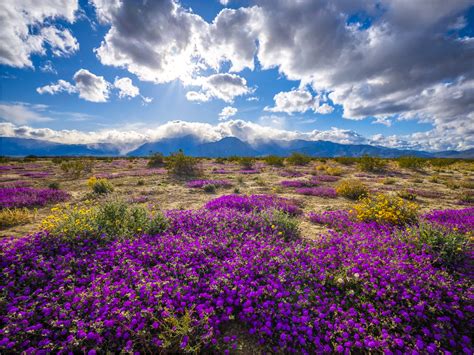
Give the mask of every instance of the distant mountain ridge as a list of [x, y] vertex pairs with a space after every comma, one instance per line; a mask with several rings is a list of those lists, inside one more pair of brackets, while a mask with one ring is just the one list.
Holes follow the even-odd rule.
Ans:
[[[474, 149], [459, 151], [430, 152], [415, 150], [405, 150], [365, 144], [341, 144], [328, 141], [285, 140], [276, 140], [262, 141], [250, 144], [235, 137], [226, 137], [214, 142], [202, 142], [195, 136], [189, 135], [181, 137], [164, 139], [154, 142], [147, 142], [126, 154], [128, 156], [146, 156], [157, 152], [168, 155], [181, 149], [187, 154], [193, 156], [212, 157], [226, 157], [234, 155], [241, 156], [263, 156], [272, 154], [283, 156], [287, 156], [295, 152], [303, 153], [311, 156], [330, 157], [346, 156], [355, 157], [367, 155], [391, 158], [407, 155], [425, 157], [474, 158]], [[49, 156], [117, 156], [123, 155], [118, 147], [109, 143], [87, 144], [64, 144], [35, 139], [0, 137], [0, 155], [7, 156], [24, 156], [28, 155]]]

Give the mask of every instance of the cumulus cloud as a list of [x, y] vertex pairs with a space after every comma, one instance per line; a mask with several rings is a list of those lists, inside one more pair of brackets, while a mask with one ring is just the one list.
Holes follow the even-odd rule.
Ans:
[[48, 94], [53, 95], [62, 92], [66, 92], [70, 94], [73, 93], [77, 92], [77, 90], [75, 86], [68, 82], [64, 80], [61, 79], [54, 83], [37, 88], [36, 91], [40, 94]]
[[68, 29], [64, 29], [50, 24], [56, 20], [63, 20], [70, 23], [74, 22], [78, 4], [77, 0], [39, 0], [35, 1], [25, 0], [18, 0], [14, 1], [0, 1], [0, 8], [0, 42], [0, 64], [16, 67], [32, 67], [31, 54], [37, 54], [42, 55], [46, 54], [45, 44], [48, 44], [53, 55], [58, 56], [70, 55], [78, 50], [79, 44]]
[[186, 98], [190, 101], [196, 101], [205, 102], [215, 98], [220, 99], [226, 102], [233, 102], [235, 97], [246, 95], [254, 92], [254, 88], [248, 88], [246, 79], [235, 74], [223, 73], [218, 74], [214, 74], [207, 77], [200, 77], [194, 80], [193, 80], [192, 86], [200, 86], [201, 88], [199, 92], [191, 91], [186, 94]]
[[[78, 93], [80, 98], [92, 102], [107, 102], [109, 95], [111, 84], [105, 80], [103, 76], [98, 76], [85, 69], [80, 69], [73, 75], [74, 84], [61, 79], [54, 83], [36, 89], [39, 94], [49, 94], [53, 95], [62, 92], [66, 92], [70, 94], [74, 93]], [[119, 85], [122, 85], [125, 89], [132, 90], [127, 84], [122, 81]], [[120, 94], [124, 95], [123, 90], [119, 88]]]
[[[471, 105], [462, 104], [470, 99], [470, 83], [474, 78], [474, 39], [456, 35], [468, 23], [464, 14], [471, 4], [465, 1], [435, 1], [428, 7], [421, 2], [393, 1], [315, 1], [259, 0], [257, 6], [235, 9], [223, 9], [210, 23], [173, 0], [137, 4], [133, 1], [95, 0], [95, 5], [99, 19], [111, 27], [96, 52], [102, 63], [126, 68], [143, 80], [163, 83], [178, 79], [187, 85], [195, 84], [205, 69], [219, 71], [223, 62], [229, 62], [230, 71], [239, 72], [246, 68], [253, 69], [255, 58], [263, 70], [275, 68], [288, 79], [300, 81], [300, 87], [311, 85], [317, 96], [327, 92], [333, 104], [342, 106], [344, 118], [357, 120], [373, 117], [380, 123], [387, 124], [390, 119], [422, 119], [431, 123], [439, 130], [446, 130], [455, 122], [466, 128], [473, 112]], [[312, 99], [299, 92], [274, 98], [282, 100], [269, 111], [290, 113], [311, 110], [321, 113], [329, 113], [333, 107], [324, 101], [315, 109]], [[236, 95], [214, 91], [205, 87], [206, 80], [202, 79], [203, 83], [200, 90], [190, 90], [186, 96], [188, 100], [202, 102], [215, 98], [230, 102]], [[363, 25], [354, 19], [361, 14], [371, 20]], [[436, 101], [427, 93], [436, 93]]]
[[25, 103], [5, 103], [0, 105], [0, 120], [10, 122], [16, 124], [23, 124], [37, 122], [45, 122], [53, 119], [44, 114], [45, 106], [43, 105], [32, 105]]
[[275, 139], [282, 140], [302, 139], [307, 140], [323, 140], [346, 144], [371, 144], [406, 149], [443, 150], [453, 149], [462, 150], [474, 147], [474, 140], [472, 136], [467, 140], [462, 140], [459, 135], [454, 134], [446, 136], [444, 132], [433, 130], [402, 136], [389, 136], [377, 135], [370, 137], [366, 137], [352, 130], [342, 129], [334, 127], [328, 130], [314, 130], [306, 132], [294, 131], [277, 128], [269, 121], [270, 126], [265, 124], [267, 120], [262, 120], [262, 124], [240, 120], [228, 120], [214, 125], [207, 123], [179, 121], [171, 121], [161, 125], [153, 127], [146, 125], [133, 126], [120, 129], [105, 129], [97, 131], [85, 132], [74, 130], [55, 130], [48, 128], [34, 128], [21, 122], [15, 124], [8, 122], [0, 123], [0, 136], [5, 136], [31, 138], [38, 138], [63, 143], [83, 143], [87, 144], [102, 143], [111, 143], [121, 148], [123, 153], [132, 150], [145, 142], [189, 135], [193, 135], [204, 142], [216, 141], [225, 137], [233, 136], [251, 144]]
[[[140, 92], [138, 87], [134, 86], [131, 79], [126, 77], [120, 78], [116, 77], [114, 83], [114, 87], [118, 89], [119, 91], [118, 96], [119, 94], [119, 98], [132, 98], [137, 96], [141, 93]], [[145, 98], [148, 99], [150, 98]]]
[[220, 121], [224, 121], [233, 116], [235, 116], [238, 111], [238, 109], [234, 107], [230, 106], [225, 106], [219, 114], [219, 119]]
[[263, 110], [273, 112], [284, 112], [290, 115], [294, 113], [303, 113], [311, 110], [316, 113], [327, 114], [333, 112], [333, 107], [326, 103], [325, 102], [321, 104], [321, 97], [317, 96], [314, 97], [310, 92], [304, 89], [299, 89], [295, 90], [292, 90], [288, 92], [280, 92], [274, 96], [275, 107], [265, 107]]
[[80, 69], [75, 73], [73, 78], [76, 83], [75, 86], [79, 94], [79, 97], [92, 102], [104, 102], [108, 101], [110, 84], [102, 76], [98, 76], [85, 69]]

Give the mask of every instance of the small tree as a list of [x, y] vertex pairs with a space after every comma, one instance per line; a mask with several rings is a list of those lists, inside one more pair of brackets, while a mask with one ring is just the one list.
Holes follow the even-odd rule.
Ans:
[[266, 157], [265, 156], [264, 161], [269, 165], [279, 167], [283, 167], [284, 165], [284, 158], [279, 156], [274, 155], [270, 155]]
[[426, 162], [426, 160], [418, 157], [412, 156], [404, 156], [399, 158], [398, 159], [398, 164], [400, 168], [404, 168], [412, 170], [417, 170], [421, 169], [425, 166]]
[[199, 175], [200, 171], [198, 165], [198, 161], [195, 157], [186, 156], [182, 150], [181, 150], [176, 153], [171, 154], [166, 160], [166, 166], [169, 173], [181, 177], [190, 177]]
[[309, 156], [308, 155], [296, 152], [294, 152], [287, 158], [287, 162], [291, 165], [299, 165], [301, 166], [306, 165], [311, 162], [312, 158]]
[[386, 165], [385, 161], [377, 157], [373, 157], [366, 155], [359, 158], [358, 165], [360, 170], [367, 172], [378, 172], [383, 171]]
[[154, 153], [149, 159], [149, 160], [147, 164], [148, 167], [151, 168], [163, 167], [165, 164], [164, 160], [164, 156], [160, 153]]

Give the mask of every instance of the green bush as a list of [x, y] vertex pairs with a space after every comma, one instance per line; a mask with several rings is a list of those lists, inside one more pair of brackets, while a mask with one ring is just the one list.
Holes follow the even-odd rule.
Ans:
[[310, 163], [312, 159], [311, 157], [305, 154], [294, 152], [286, 159], [287, 163], [291, 165], [296, 165], [301, 166], [306, 165]]
[[402, 198], [403, 199], [410, 201], [414, 201], [417, 199], [417, 195], [407, 190], [402, 190], [398, 192], [398, 196]]
[[170, 174], [181, 177], [190, 177], [200, 175], [200, 170], [198, 166], [198, 160], [193, 157], [187, 156], [181, 151], [173, 154], [166, 159], [166, 166]]
[[273, 155], [269, 155], [264, 158], [264, 160], [268, 165], [278, 167], [283, 167], [284, 165], [284, 158], [279, 156]]
[[203, 186], [203, 190], [207, 193], [209, 193], [214, 194], [216, 191], [216, 186], [213, 184], [208, 184]]
[[148, 168], [154, 168], [163, 167], [165, 164], [164, 160], [164, 156], [160, 153], [154, 153], [149, 159], [147, 165]]
[[451, 165], [457, 162], [458, 161], [457, 159], [449, 158], [437, 158], [433, 159], [430, 159], [429, 162], [431, 166], [440, 168], [441, 167], [446, 167]]
[[61, 187], [60, 186], [59, 182], [52, 182], [48, 184], [48, 188], [52, 189], [57, 190]]
[[419, 249], [423, 249], [426, 245], [436, 257], [434, 263], [439, 266], [455, 267], [457, 265], [461, 264], [466, 258], [468, 254], [470, 246], [469, 237], [464, 234], [449, 230], [427, 223], [419, 223], [419, 225], [408, 228], [404, 231], [399, 233], [402, 239], [416, 245]]
[[368, 192], [367, 186], [360, 181], [356, 179], [346, 179], [348, 180], [343, 180], [339, 182], [336, 186], [336, 193], [340, 196], [353, 200], [358, 200], [359, 198], [367, 196]]
[[92, 177], [88, 180], [88, 185], [92, 190], [94, 193], [99, 194], [106, 194], [110, 193], [114, 191], [114, 188], [112, 184], [108, 179], [102, 178], [96, 179], [98, 178]]
[[386, 165], [385, 161], [377, 157], [373, 157], [366, 155], [364, 156], [359, 158], [358, 161], [358, 166], [361, 171], [368, 172], [380, 172], [384, 170]]
[[298, 220], [295, 218], [282, 211], [274, 210], [274, 211], [263, 213], [264, 217], [272, 229], [277, 229], [279, 235], [286, 240], [291, 240], [299, 238], [300, 234]]
[[241, 165], [243, 169], [249, 170], [253, 169], [255, 161], [253, 158], [249, 157], [241, 157], [239, 160], [239, 164]]
[[338, 163], [347, 166], [355, 164], [357, 160], [357, 158], [351, 157], [337, 157], [333, 159]]
[[89, 159], [81, 159], [77, 160], [73, 160], [63, 161], [60, 166], [62, 171], [67, 174], [76, 179], [84, 175], [91, 173], [93, 168], [94, 162]]
[[400, 168], [408, 169], [413, 170], [418, 170], [423, 168], [426, 164], [426, 160], [422, 158], [413, 156], [404, 156], [397, 159], [398, 164]]
[[145, 185], [145, 181], [143, 179], [139, 179], [137, 182], [137, 186], [144, 186]]

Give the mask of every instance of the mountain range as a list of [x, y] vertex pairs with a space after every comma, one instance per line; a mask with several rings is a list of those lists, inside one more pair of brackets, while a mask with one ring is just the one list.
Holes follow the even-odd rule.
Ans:
[[[287, 156], [294, 152], [300, 152], [311, 156], [328, 157], [335, 157], [342, 156], [355, 157], [367, 155], [391, 158], [407, 155], [425, 157], [474, 158], [474, 149], [462, 151], [452, 151], [430, 152], [418, 150], [406, 150], [363, 144], [341, 144], [328, 141], [284, 140], [275, 140], [263, 141], [250, 144], [235, 137], [226, 137], [214, 142], [201, 142], [197, 136], [190, 135], [176, 138], [167, 138], [154, 142], [145, 143], [125, 155], [130, 156], [147, 156], [153, 153], [160, 153], [168, 155], [181, 149], [188, 155], [206, 157], [226, 157], [234, 155], [241, 156], [263, 156], [272, 154], [283, 156]], [[0, 137], [0, 155], [7, 156], [24, 156], [28, 155], [47, 156], [117, 156], [124, 155], [118, 147], [109, 143], [85, 144], [64, 144], [35, 139], [4, 137]]]

